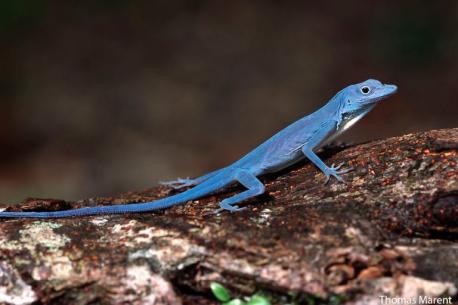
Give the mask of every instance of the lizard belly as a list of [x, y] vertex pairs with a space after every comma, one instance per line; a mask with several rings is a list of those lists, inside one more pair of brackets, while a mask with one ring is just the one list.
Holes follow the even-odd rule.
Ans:
[[264, 161], [262, 165], [262, 173], [273, 173], [288, 167], [293, 164], [301, 160], [305, 157], [301, 150], [299, 146], [298, 148], [289, 152], [285, 154], [268, 156]]

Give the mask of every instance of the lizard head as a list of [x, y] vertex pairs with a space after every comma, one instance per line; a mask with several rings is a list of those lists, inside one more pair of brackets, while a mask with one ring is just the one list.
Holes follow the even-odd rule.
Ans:
[[373, 109], [378, 102], [396, 93], [397, 87], [394, 85], [383, 84], [377, 80], [370, 79], [358, 84], [351, 85], [342, 90], [337, 96], [339, 96], [338, 100], [339, 104], [339, 116], [340, 120], [337, 126], [338, 132], [343, 132], [354, 124], [371, 110]]
[[343, 113], [348, 113], [357, 112], [370, 106], [375, 106], [375, 102], [376, 103], [396, 93], [397, 89], [396, 85], [382, 84], [379, 80], [370, 79], [365, 81], [358, 84], [351, 85], [345, 89], [345, 93], [341, 102], [341, 108]]

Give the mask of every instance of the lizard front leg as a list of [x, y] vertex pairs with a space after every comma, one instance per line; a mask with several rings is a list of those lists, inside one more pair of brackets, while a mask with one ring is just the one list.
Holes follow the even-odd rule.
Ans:
[[339, 175], [347, 173], [354, 169], [351, 167], [344, 169], [340, 170], [340, 169], [343, 164], [343, 163], [337, 166], [332, 165], [331, 167], [328, 167], [311, 149], [303, 145], [302, 150], [302, 151], [307, 158], [324, 173], [326, 177], [325, 184], [327, 184], [331, 176], [334, 176], [339, 182], [343, 182], [344, 181], [342, 177]]

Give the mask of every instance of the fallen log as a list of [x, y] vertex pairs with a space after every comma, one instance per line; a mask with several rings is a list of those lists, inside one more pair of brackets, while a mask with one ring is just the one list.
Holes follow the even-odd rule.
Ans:
[[[0, 303], [12, 304], [218, 304], [209, 291], [210, 282], [219, 282], [238, 295], [249, 295], [261, 290], [270, 295], [274, 304], [285, 304], [293, 299], [300, 305], [312, 301], [327, 303], [332, 298], [344, 304], [381, 304], [381, 297], [457, 297], [458, 283], [458, 128], [417, 133], [353, 146], [328, 148], [322, 154], [327, 164], [345, 162], [356, 169], [345, 175], [346, 183], [331, 182], [323, 186], [324, 176], [312, 164], [305, 162], [276, 174], [261, 178], [266, 186], [266, 194], [245, 203], [247, 209], [241, 212], [212, 215], [219, 201], [241, 190], [240, 186], [234, 185], [216, 194], [162, 211], [150, 213], [44, 220], [22, 219], [1, 219], [0, 227]], [[112, 197], [92, 198], [74, 202], [50, 199], [29, 199], [6, 210], [14, 211], [50, 211], [91, 206], [149, 201], [178, 192], [163, 186]]]

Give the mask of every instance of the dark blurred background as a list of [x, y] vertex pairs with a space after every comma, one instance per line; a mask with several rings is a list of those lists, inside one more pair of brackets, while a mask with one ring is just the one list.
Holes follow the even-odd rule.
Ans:
[[30, 196], [75, 199], [141, 189], [155, 185], [161, 179], [199, 175], [233, 161], [281, 128], [321, 106], [340, 89], [349, 84], [371, 78], [399, 85], [399, 93], [382, 104], [341, 139], [348, 142], [358, 142], [436, 128], [457, 127], [458, 109], [458, 1], [292, 1], [266, 0], [160, 1], [82, 0], [78, 1], [2, 0], [0, 4], [0, 202], [13, 203]]

